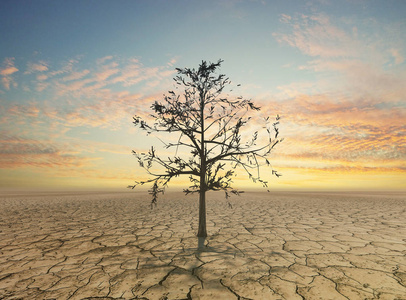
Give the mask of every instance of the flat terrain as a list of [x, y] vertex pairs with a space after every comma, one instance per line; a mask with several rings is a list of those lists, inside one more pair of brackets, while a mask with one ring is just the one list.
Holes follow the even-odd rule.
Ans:
[[0, 299], [81, 299], [95, 297], [110, 299], [353, 299], [406, 299], [406, 196], [397, 194], [249, 193], [230, 199], [230, 206], [221, 193], [209, 194], [207, 204], [209, 238], [199, 242], [195, 235], [197, 228], [197, 195], [185, 197], [182, 193], [169, 193], [161, 198], [156, 209], [150, 210], [148, 194], [135, 193], [107, 193], [7, 195], [0, 195]]

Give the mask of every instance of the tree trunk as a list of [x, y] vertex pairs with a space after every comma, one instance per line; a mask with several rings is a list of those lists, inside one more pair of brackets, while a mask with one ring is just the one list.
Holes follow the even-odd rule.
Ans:
[[206, 187], [206, 173], [207, 169], [206, 160], [206, 153], [204, 136], [205, 131], [204, 124], [204, 115], [205, 95], [201, 90], [200, 95], [200, 115], [201, 119], [200, 122], [201, 138], [200, 161], [200, 181], [199, 204], [199, 221], [198, 232], [197, 236], [203, 238], [207, 237], [206, 224], [206, 202], [205, 196], [207, 188]]
[[199, 194], [199, 221], [198, 232], [197, 236], [199, 237], [203, 237], [203, 238], [207, 237], [206, 224], [206, 207], [205, 196], [206, 192], [205, 190], [201, 190]]

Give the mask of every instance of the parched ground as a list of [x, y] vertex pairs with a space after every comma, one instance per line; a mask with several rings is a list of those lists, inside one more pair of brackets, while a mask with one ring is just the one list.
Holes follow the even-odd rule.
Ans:
[[209, 194], [207, 204], [209, 237], [204, 241], [197, 239], [197, 195], [185, 197], [180, 193], [168, 193], [155, 210], [149, 209], [149, 195], [135, 192], [108, 194], [86, 193], [80, 194], [0, 195], [0, 299], [80, 299], [96, 297], [110, 299], [353, 299], [406, 299], [406, 196], [391, 194], [361, 194], [247, 193], [231, 199], [232, 209], [221, 194]]

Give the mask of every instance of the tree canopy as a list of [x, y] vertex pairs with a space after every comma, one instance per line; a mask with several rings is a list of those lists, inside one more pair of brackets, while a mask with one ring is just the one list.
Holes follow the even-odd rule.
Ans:
[[[224, 89], [232, 84], [227, 76], [215, 73], [224, 61], [220, 60], [216, 63], [202, 61], [198, 68], [176, 68], [177, 74], [174, 78], [176, 88], [164, 95], [162, 101], [156, 101], [151, 105], [152, 113], [149, 117], [152, 122], [148, 122], [139, 116], [133, 117], [133, 123], [149, 134], [163, 132], [175, 134], [177, 138], [175, 142], [168, 142], [162, 141], [165, 147], [174, 149], [175, 156], [166, 158], [160, 157], [153, 146], [148, 152], [139, 153], [132, 151], [141, 166], [152, 176], [144, 181], [137, 181], [129, 188], [134, 188], [138, 185], [152, 184], [150, 191], [152, 197], [151, 206], [156, 205], [159, 194], [164, 192], [170, 181], [175, 177], [185, 175], [189, 176], [191, 185], [184, 189], [185, 194], [199, 193], [201, 202], [206, 190], [223, 191], [228, 199], [230, 193], [238, 194], [242, 192], [233, 187], [233, 179], [236, 175], [236, 169], [241, 167], [252, 181], [267, 186], [267, 181], [262, 179], [260, 172], [262, 166], [272, 167], [269, 158], [275, 146], [283, 140], [278, 138], [279, 132], [279, 115], [273, 122], [269, 117], [259, 118], [259, 112], [260, 108], [251, 101], [240, 97], [229, 97]], [[244, 132], [244, 127], [249, 126], [251, 122], [258, 126], [261, 118], [260, 130]], [[188, 159], [183, 155], [179, 155], [180, 151], [189, 153]], [[270, 174], [280, 177], [279, 173], [272, 169]]]

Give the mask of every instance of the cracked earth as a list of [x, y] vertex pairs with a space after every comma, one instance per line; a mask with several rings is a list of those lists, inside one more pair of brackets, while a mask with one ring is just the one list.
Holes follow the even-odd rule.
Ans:
[[247, 193], [231, 199], [229, 205], [221, 194], [209, 193], [207, 203], [208, 239], [197, 240], [197, 195], [187, 197], [180, 193], [170, 193], [161, 198], [156, 209], [150, 211], [147, 193], [103, 193], [24, 195], [0, 195], [0, 298], [9, 299], [156, 299], [381, 299], [406, 299], [406, 196], [397, 194], [361, 194]]

